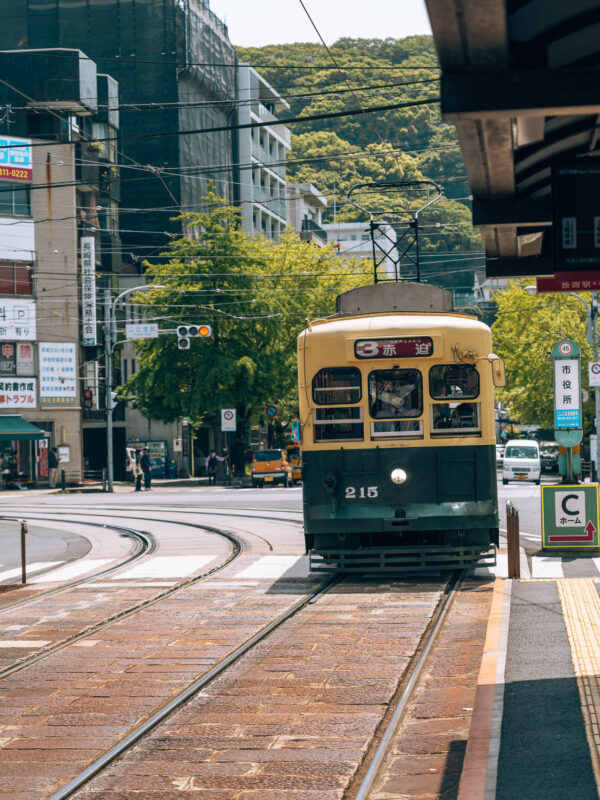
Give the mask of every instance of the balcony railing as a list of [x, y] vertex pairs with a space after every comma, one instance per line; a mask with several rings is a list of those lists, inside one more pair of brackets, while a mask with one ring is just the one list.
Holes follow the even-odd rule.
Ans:
[[327, 243], [327, 233], [318, 225], [313, 221], [307, 218], [302, 220], [301, 233], [307, 233], [309, 232], [314, 235], [318, 238], [325, 244]]

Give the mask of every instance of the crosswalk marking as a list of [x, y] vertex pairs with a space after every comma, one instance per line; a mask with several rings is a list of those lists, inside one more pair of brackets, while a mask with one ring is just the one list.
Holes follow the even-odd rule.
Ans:
[[560, 557], [546, 556], [532, 556], [532, 563], [531, 578], [560, 578], [564, 577], [562, 565], [562, 560]]
[[0, 639], [0, 649], [5, 648], [21, 648], [42, 647], [50, 644], [50, 640], [4, 640]]
[[[28, 576], [34, 573], [64, 563], [64, 561], [53, 561], [51, 562], [35, 562], [27, 565], [26, 570]], [[9, 570], [0, 573], [0, 581], [2, 581], [21, 576], [21, 567]]]
[[69, 580], [94, 571], [111, 562], [114, 559], [81, 559], [77, 561], [46, 574], [35, 577], [28, 583], [43, 583]]
[[[264, 556], [236, 575], [235, 577], [239, 579], [278, 579], [286, 573], [290, 572], [289, 577], [305, 577], [309, 574], [306, 557], [290, 556], [273, 556]], [[293, 569], [296, 564], [299, 568]]]
[[218, 557], [213, 555], [187, 556], [155, 556], [148, 559], [130, 569], [115, 576], [114, 580], [148, 578], [182, 578], [200, 569]]
[[478, 567], [474, 569], [474, 575], [477, 577], [487, 577], [493, 575], [497, 577], [505, 577], [508, 573], [508, 558], [507, 554], [497, 553], [496, 556], [496, 566], [492, 565], [484, 567]]

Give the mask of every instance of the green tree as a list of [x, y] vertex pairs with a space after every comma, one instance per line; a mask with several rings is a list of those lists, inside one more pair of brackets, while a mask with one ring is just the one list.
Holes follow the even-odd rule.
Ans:
[[190, 351], [179, 351], [176, 337], [167, 335], [138, 342], [139, 371], [125, 384], [124, 391], [145, 415], [167, 421], [187, 416], [193, 424], [216, 424], [224, 407], [236, 407], [238, 412], [238, 431], [243, 432], [245, 424], [261, 416], [267, 403], [277, 403], [285, 420], [291, 418], [297, 406], [295, 338], [305, 325], [305, 319], [333, 313], [338, 292], [370, 282], [369, 270], [355, 260], [343, 261], [332, 248], [304, 242], [292, 231], [285, 232], [279, 242], [247, 236], [240, 227], [238, 209], [228, 205], [211, 189], [206, 199], [207, 212], [184, 215], [189, 235], [174, 241], [164, 263], [147, 265], [147, 274], [166, 289], [139, 296], [161, 328], [172, 329], [178, 324], [205, 323], [212, 325], [212, 338], [203, 340], [193, 339]]
[[[549, 355], [554, 345], [563, 338], [570, 338], [578, 344], [582, 352], [582, 366], [592, 359], [592, 350], [586, 339], [586, 310], [584, 304], [567, 294], [543, 294], [530, 296], [523, 287], [533, 279], [511, 283], [506, 289], [496, 293], [495, 298], [498, 308], [498, 317], [492, 327], [495, 352], [506, 361], [507, 387], [499, 392], [499, 399], [509, 408], [514, 419], [525, 424], [537, 423], [545, 428], [553, 428], [553, 364]], [[585, 431], [589, 433], [593, 424], [594, 408], [591, 398], [584, 405]], [[584, 293], [583, 298], [589, 302], [589, 296]]]

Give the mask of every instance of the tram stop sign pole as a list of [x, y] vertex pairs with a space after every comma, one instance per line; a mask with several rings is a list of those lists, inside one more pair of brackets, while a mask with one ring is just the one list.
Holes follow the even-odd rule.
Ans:
[[574, 482], [573, 457], [573, 448], [581, 443], [583, 436], [582, 395], [581, 388], [581, 352], [579, 346], [574, 342], [568, 339], [563, 339], [554, 345], [552, 352], [554, 375], [554, 417], [555, 439], [557, 443], [566, 449], [566, 479], [568, 483]]

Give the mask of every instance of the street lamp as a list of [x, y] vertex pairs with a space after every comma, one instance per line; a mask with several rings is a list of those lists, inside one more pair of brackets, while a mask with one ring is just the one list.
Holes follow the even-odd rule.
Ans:
[[140, 286], [133, 287], [122, 292], [112, 301], [110, 289], [104, 289], [104, 307], [105, 311], [104, 334], [105, 364], [105, 400], [106, 422], [107, 452], [107, 487], [109, 492], [113, 492], [113, 475], [114, 471], [113, 456], [113, 412], [112, 389], [112, 357], [115, 346], [128, 340], [116, 341], [116, 306], [128, 294], [156, 289], [165, 289], [162, 285], [145, 284]]
[[[574, 292], [567, 292], [568, 295], [575, 298], [585, 305], [587, 312], [587, 317], [588, 323], [586, 333], [587, 340], [590, 341], [590, 330], [591, 332], [591, 343], [593, 346], [594, 361], [597, 362], [599, 357], [598, 324], [598, 292], [594, 290], [591, 294], [591, 304], [578, 294]], [[600, 386], [594, 386], [595, 406], [596, 455], [595, 460], [597, 475], [600, 465]], [[526, 292], [531, 295], [537, 294], [537, 287], [529, 285], [524, 287]]]

